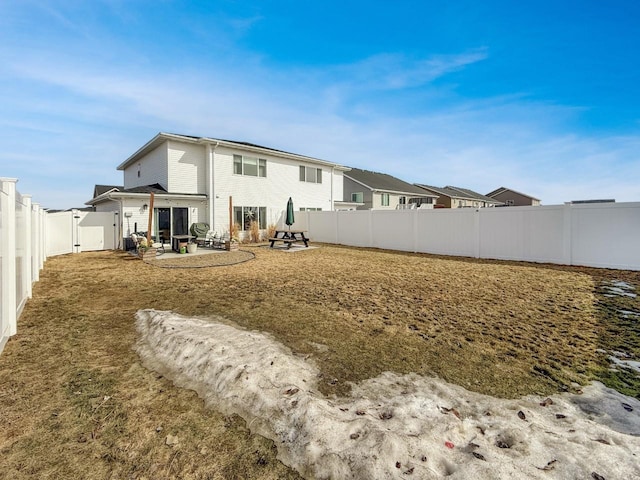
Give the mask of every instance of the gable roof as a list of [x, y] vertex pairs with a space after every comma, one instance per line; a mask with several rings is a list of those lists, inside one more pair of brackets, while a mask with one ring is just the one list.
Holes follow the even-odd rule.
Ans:
[[281, 157], [325, 165], [346, 171], [348, 168], [336, 163], [266, 147], [247, 142], [219, 139], [208, 137], [202, 137], [170, 133], [160, 132], [152, 139], [144, 145], [117, 167], [118, 170], [123, 170], [165, 142], [171, 140], [187, 143], [205, 145], [210, 144], [232, 148], [239, 148], [257, 153], [270, 154], [276, 154]]
[[468, 189], [457, 187], [452, 186], [448, 186], [445, 188], [458, 191], [468, 196], [473, 199], [490, 203], [499, 204], [503, 203], [493, 198], [489, 197]]
[[123, 189], [123, 186], [104, 185], [100, 185], [96, 184], [94, 188], [94, 192], [93, 196], [94, 198], [103, 194], [110, 191], [118, 191]]
[[412, 184], [409, 183], [387, 174], [354, 168], [343, 175], [356, 182], [373, 191], [380, 191], [405, 194], [416, 195], [423, 197], [435, 197], [435, 195], [430, 194]]
[[452, 198], [456, 198], [471, 199], [461, 192], [457, 190], [453, 190], [448, 187], [437, 187], [429, 185], [421, 184], [417, 184], [415, 185], [421, 188], [433, 192], [439, 196], [446, 196]]
[[422, 188], [433, 192], [441, 196], [446, 196], [451, 198], [486, 202], [494, 204], [501, 204], [502, 202], [468, 189], [453, 186], [439, 187], [421, 184], [415, 184]]
[[156, 183], [151, 185], [133, 187], [125, 190], [123, 187], [114, 187], [101, 193], [85, 203], [85, 205], [94, 205], [102, 202], [119, 198], [124, 198], [134, 196], [148, 195], [152, 193], [160, 195], [184, 198], [190, 198], [195, 197], [206, 198], [206, 195], [202, 194], [184, 193], [176, 193], [168, 192], [161, 184]]
[[493, 197], [502, 193], [509, 191], [522, 196], [529, 198], [533, 200], [540, 201], [540, 199], [531, 196], [514, 190], [506, 187], [499, 187], [499, 188], [487, 194], [488, 197]]

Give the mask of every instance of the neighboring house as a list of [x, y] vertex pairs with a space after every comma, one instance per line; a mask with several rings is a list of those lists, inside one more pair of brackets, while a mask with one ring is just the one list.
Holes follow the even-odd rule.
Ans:
[[487, 196], [492, 198], [501, 202], [506, 206], [537, 206], [541, 205], [541, 201], [536, 198], [516, 191], [505, 187], [501, 187], [487, 194]]
[[425, 191], [437, 196], [435, 208], [481, 208], [492, 207], [503, 204], [502, 202], [468, 189], [450, 186], [442, 187], [437, 187], [421, 184], [415, 184]]
[[135, 231], [146, 231], [148, 227], [150, 192], [154, 193], [152, 232], [156, 237], [186, 234], [192, 223], [207, 222], [212, 229], [222, 233], [229, 230], [229, 204], [232, 196], [232, 219], [244, 230], [248, 230], [250, 221], [257, 221], [261, 229], [278, 222], [290, 196], [298, 210], [333, 210], [343, 200], [343, 173], [349, 169], [339, 164], [247, 143], [212, 138], [160, 133], [117, 167], [124, 175], [124, 187], [96, 185], [93, 199], [86, 203], [98, 211], [115, 211], [121, 216], [121, 236], [126, 239]]
[[409, 183], [387, 174], [352, 168], [344, 176], [344, 201], [357, 203], [357, 209], [385, 209], [426, 208], [432, 208], [436, 195], [431, 194]]

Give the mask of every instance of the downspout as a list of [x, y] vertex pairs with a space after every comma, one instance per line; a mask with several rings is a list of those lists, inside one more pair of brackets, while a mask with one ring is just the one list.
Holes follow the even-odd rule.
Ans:
[[214, 217], [215, 200], [214, 183], [214, 176], [213, 172], [214, 166], [215, 149], [219, 146], [219, 142], [216, 141], [215, 146], [210, 143], [206, 145], [208, 153], [207, 157], [208, 191], [208, 222], [212, 230], [215, 230]]

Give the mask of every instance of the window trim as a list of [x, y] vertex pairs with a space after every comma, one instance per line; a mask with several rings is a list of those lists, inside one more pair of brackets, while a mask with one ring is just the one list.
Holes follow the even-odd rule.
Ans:
[[[322, 168], [305, 166], [306, 165], [299, 165], [299, 181], [309, 183], [322, 184]], [[315, 180], [309, 180], [309, 171], [314, 171], [315, 175]]]
[[[250, 221], [245, 223], [245, 219], [247, 218], [247, 212], [251, 210], [257, 212], [258, 219], [259, 229], [264, 230], [267, 228], [267, 206], [239, 206], [233, 205], [233, 217], [234, 223], [239, 224], [240, 228], [240, 231], [245, 231], [249, 230]], [[241, 222], [238, 222], [238, 213], [240, 214]]]
[[[267, 160], [263, 158], [239, 154], [233, 154], [233, 174], [236, 175], [249, 176], [259, 178], [267, 178]], [[256, 170], [256, 175], [246, 173], [245, 168], [245, 158], [248, 160], [256, 160], [255, 165], [251, 165], [252, 167], [255, 166]], [[237, 171], [238, 164], [240, 167], [240, 172]]]
[[390, 194], [388, 193], [381, 193], [381, 206], [390, 206]]

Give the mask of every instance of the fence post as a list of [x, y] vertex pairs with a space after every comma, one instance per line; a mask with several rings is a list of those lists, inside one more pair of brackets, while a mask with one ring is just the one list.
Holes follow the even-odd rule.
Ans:
[[81, 243], [79, 226], [80, 216], [78, 209], [72, 209], [71, 213], [72, 233], [71, 237], [72, 239], [72, 253], [81, 253]]
[[572, 204], [568, 202], [564, 204], [563, 211], [563, 251], [562, 255], [563, 263], [567, 265], [572, 265]]
[[473, 218], [474, 240], [474, 258], [480, 258], [481, 247], [480, 242], [481, 242], [480, 221], [480, 208], [476, 208], [474, 214]]
[[374, 245], [373, 223], [374, 219], [374, 211], [373, 209], [369, 209], [368, 222], [368, 247], [376, 247], [376, 245]]
[[32, 228], [31, 237], [32, 241], [31, 250], [31, 272], [32, 282], [36, 282], [39, 281], [39, 275], [41, 260], [40, 223], [40, 204], [34, 202], [32, 205]]
[[23, 291], [26, 293], [26, 298], [32, 298], [32, 273], [33, 255], [32, 232], [32, 195], [26, 194], [22, 195], [25, 215], [24, 216], [24, 225], [25, 231], [23, 235], [25, 244], [24, 247], [24, 263], [22, 266]]
[[3, 324], [8, 326], [6, 331], [8, 336], [14, 336], [17, 332], [16, 269], [16, 211], [15, 207], [16, 199], [16, 185], [17, 179], [13, 178], [0, 178], [0, 189], [5, 192], [8, 196], [6, 208], [6, 215], [3, 210], [3, 218], [6, 219], [6, 225], [3, 224], [1, 229], [3, 240], [0, 242], [2, 250], [2, 270], [1, 274], [2, 288], [2, 320]]
[[417, 253], [418, 251], [418, 245], [419, 237], [418, 233], [419, 219], [418, 215], [419, 209], [420, 208], [416, 208], [414, 209], [413, 218], [413, 253]]

